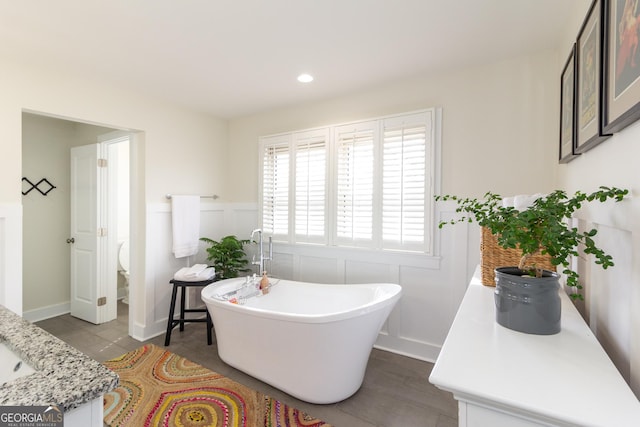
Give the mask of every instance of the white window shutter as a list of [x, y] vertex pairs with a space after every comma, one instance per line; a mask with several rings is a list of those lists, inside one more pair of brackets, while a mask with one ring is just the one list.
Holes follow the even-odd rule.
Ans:
[[327, 157], [328, 143], [327, 130], [321, 130], [298, 133], [294, 135], [295, 157], [295, 200], [294, 204], [295, 234], [296, 241], [305, 242], [326, 243], [326, 198]]
[[352, 246], [371, 246], [373, 238], [374, 202], [374, 177], [376, 129], [375, 122], [364, 122], [356, 124], [343, 126], [336, 128], [334, 135], [336, 165], [335, 194], [335, 239], [337, 244]]
[[291, 157], [289, 141], [287, 137], [263, 138], [262, 143], [262, 186], [261, 190], [262, 226], [263, 232], [275, 236], [287, 236], [289, 232], [289, 209], [290, 161]]
[[426, 250], [426, 227], [428, 216], [427, 206], [431, 206], [426, 199], [429, 194], [429, 180], [431, 172], [430, 151], [430, 128], [424, 114], [414, 115], [388, 119], [383, 122], [382, 139], [382, 233], [383, 247], [389, 249]]
[[312, 243], [408, 251], [432, 254], [433, 205], [433, 197], [439, 172], [440, 114], [438, 108], [408, 114], [384, 117], [378, 119], [260, 138], [260, 216], [264, 232], [273, 235], [275, 239], [298, 243]]

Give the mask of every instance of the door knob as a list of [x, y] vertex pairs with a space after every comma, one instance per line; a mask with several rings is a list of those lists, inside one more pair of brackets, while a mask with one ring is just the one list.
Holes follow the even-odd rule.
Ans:
[[68, 238], [66, 241], [67, 243], [72, 244], [76, 241], [75, 240], [72, 236], [72, 238]]

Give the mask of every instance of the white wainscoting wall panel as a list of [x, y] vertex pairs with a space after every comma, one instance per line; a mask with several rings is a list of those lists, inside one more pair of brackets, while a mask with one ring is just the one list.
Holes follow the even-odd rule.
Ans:
[[631, 355], [631, 344], [634, 325], [629, 301], [633, 301], [634, 295], [632, 286], [633, 280], [633, 236], [631, 232], [614, 225], [580, 220], [579, 227], [583, 230], [597, 229], [598, 233], [594, 238], [598, 246], [613, 257], [615, 266], [605, 270], [595, 263], [593, 257], [578, 259], [579, 270], [584, 288], [585, 303], [578, 306], [583, 316], [601, 344], [624, 378], [629, 382], [632, 376]]
[[[22, 315], [22, 290], [21, 286], [22, 274], [22, 206], [19, 204], [4, 204], [0, 206], [0, 304], [6, 307], [19, 315]], [[21, 291], [16, 292], [17, 288]]]
[[[134, 338], [144, 340], [165, 333], [172, 287], [169, 282], [180, 268], [198, 263], [206, 263], [206, 244], [202, 242], [197, 255], [176, 259], [172, 251], [171, 206], [167, 203], [147, 204], [146, 257], [146, 279], [144, 285], [144, 293], [136, 292], [142, 299], [142, 304], [137, 304], [137, 309], [142, 310], [134, 323]], [[213, 202], [211, 203], [203, 202], [200, 209], [201, 213], [200, 236], [216, 239], [233, 233], [242, 239], [248, 239], [250, 234], [256, 223], [257, 208], [251, 204], [229, 204]], [[199, 302], [188, 299], [190, 305], [197, 305]], [[200, 299], [195, 290], [191, 295]]]
[[[310, 245], [291, 245], [274, 242], [274, 260], [265, 264], [269, 273], [277, 277], [303, 281], [341, 284], [371, 282], [395, 282], [403, 286], [403, 296], [392, 313], [377, 340], [376, 347], [432, 362], [437, 357], [479, 258], [479, 230], [477, 225], [461, 223], [435, 230], [435, 255], [430, 257], [418, 254], [374, 251]], [[613, 220], [592, 218], [579, 221], [580, 228], [597, 227], [600, 231], [597, 237], [599, 244], [614, 257], [616, 266], [605, 271], [590, 260], [581, 260], [576, 264], [584, 281], [586, 303], [579, 307], [596, 335], [624, 377], [633, 384], [638, 382], [640, 364], [630, 356], [636, 354], [638, 329], [635, 313], [631, 312], [629, 301], [640, 299], [640, 292], [631, 285], [636, 282], [637, 262], [633, 261], [634, 247], [640, 247], [637, 236]], [[165, 332], [171, 288], [168, 282], [180, 267], [206, 261], [205, 244], [193, 259], [175, 259], [171, 251], [171, 212], [168, 202], [147, 205], [146, 256], [146, 279], [142, 289], [136, 290], [138, 313], [134, 325], [134, 337], [143, 340]], [[201, 235], [216, 239], [231, 233], [247, 240], [258, 222], [256, 204], [233, 204], [213, 202], [201, 204]], [[19, 296], [10, 293], [10, 285], [19, 279], [20, 251], [6, 243], [20, 241], [17, 237], [7, 238], [7, 234], [21, 230], [19, 207], [0, 207], [0, 283], [1, 297], [15, 310], [21, 307]], [[437, 207], [436, 219], [447, 220], [456, 216], [455, 206], [441, 202]], [[257, 244], [247, 246], [250, 261], [257, 250]]]
[[[478, 233], [476, 227], [463, 224], [436, 230], [436, 256], [428, 256], [412, 253], [372, 251], [368, 250], [320, 246], [307, 244], [293, 245], [273, 242], [274, 260], [265, 264], [269, 274], [283, 278], [310, 282], [348, 284], [374, 282], [391, 282], [403, 285], [403, 296], [390, 316], [376, 343], [376, 347], [424, 360], [434, 361], [445, 338], [478, 260]], [[137, 338], [145, 339], [164, 333], [168, 314], [171, 287], [168, 282], [176, 271], [183, 266], [207, 262], [204, 243], [199, 253], [191, 258], [175, 259], [171, 251], [171, 213], [169, 203], [147, 205], [147, 278], [145, 287], [143, 324], [136, 325]], [[213, 202], [201, 204], [201, 235], [215, 239], [233, 233], [241, 239], [249, 239], [252, 230], [256, 227], [258, 211], [256, 204], [230, 204]], [[448, 210], [436, 213], [438, 219], [447, 219], [454, 215], [452, 206], [443, 205]], [[246, 248], [250, 262], [258, 250], [257, 245], [252, 244]], [[264, 235], [264, 247], [266, 252], [268, 236]]]

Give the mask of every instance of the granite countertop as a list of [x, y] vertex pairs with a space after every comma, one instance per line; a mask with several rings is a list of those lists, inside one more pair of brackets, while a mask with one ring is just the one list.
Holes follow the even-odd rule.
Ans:
[[119, 379], [118, 375], [101, 364], [40, 328], [25, 320], [3, 306], [0, 306], [0, 339], [17, 353], [37, 371], [33, 374], [22, 377], [0, 386], [0, 405], [7, 406], [56, 405], [65, 412], [91, 401], [114, 389], [118, 385]]

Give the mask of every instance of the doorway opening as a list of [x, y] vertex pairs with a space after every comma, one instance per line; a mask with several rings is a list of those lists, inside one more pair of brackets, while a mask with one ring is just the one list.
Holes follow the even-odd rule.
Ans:
[[[71, 233], [71, 165], [70, 152], [73, 147], [96, 144], [104, 148], [106, 164], [111, 163], [118, 172], [109, 174], [103, 188], [106, 192], [106, 202], [100, 206], [100, 214], [105, 220], [105, 253], [97, 267], [107, 272], [102, 284], [105, 294], [96, 296], [105, 298], [111, 314], [102, 316], [103, 321], [114, 320], [118, 312], [117, 301], [131, 301], [127, 297], [131, 288], [129, 278], [133, 269], [125, 256], [127, 247], [134, 254], [135, 244], [131, 239], [133, 226], [129, 223], [135, 195], [129, 190], [135, 186], [129, 176], [134, 176], [136, 164], [128, 159], [135, 148], [137, 132], [108, 126], [102, 126], [42, 113], [25, 111], [22, 115], [22, 125], [23, 177], [44, 177], [56, 187], [45, 196], [30, 193], [23, 198], [23, 317], [33, 322], [71, 312], [71, 253], [69, 241], [74, 242]], [[121, 303], [120, 314], [133, 319], [134, 304], [124, 305], [129, 309], [123, 312]], [[132, 322], [129, 322], [129, 335], [132, 335]], [[99, 307], [104, 300], [95, 302]]]
[[106, 215], [106, 247], [107, 253], [101, 258], [106, 266], [104, 281], [108, 284], [102, 293], [109, 300], [119, 302], [115, 304], [107, 304], [107, 312], [102, 320], [107, 321], [114, 319], [119, 315], [128, 314], [129, 300], [130, 264], [130, 152], [131, 136], [129, 132], [117, 131], [99, 135], [98, 140], [102, 159], [106, 160], [105, 168], [107, 172], [105, 189], [102, 199], [105, 205], [102, 215]]

